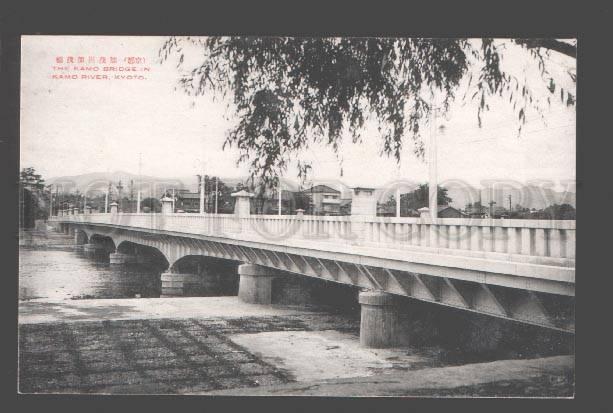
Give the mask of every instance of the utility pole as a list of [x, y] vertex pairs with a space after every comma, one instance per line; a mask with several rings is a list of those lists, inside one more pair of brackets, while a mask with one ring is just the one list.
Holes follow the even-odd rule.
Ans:
[[282, 191], [281, 182], [279, 179], [278, 190], [278, 194], [279, 198], [278, 203], [278, 215], [281, 216], [282, 214]]
[[397, 188], [396, 191], [396, 217], [400, 217], [400, 188]]
[[123, 201], [122, 197], [122, 193], [123, 187], [121, 180], [119, 180], [119, 182], [117, 186], [116, 187], [118, 191], [118, 196], [119, 200], [118, 204], [119, 204], [118, 212], [123, 212], [122, 201]]
[[139, 153], [139, 166], [138, 170], [137, 187], [137, 205], [136, 212], [140, 214], [141, 208], [140, 209], [141, 200], [141, 175], [142, 157], [142, 153]]
[[50, 185], [49, 192], [50, 197], [49, 200], [49, 217], [53, 216], [53, 194], [51, 186]]
[[205, 189], [204, 182], [204, 174], [200, 175], [198, 175], [199, 177], [200, 183], [199, 181], [200, 191], [200, 211], [199, 211], [201, 215], [204, 214], [204, 193]]
[[508, 195], [509, 203], [509, 217], [511, 217], [512, 207], [512, 198], [511, 194]]
[[215, 180], [215, 214], [219, 213], [218, 212], [218, 194], [219, 196], [218, 187], [218, 178], [216, 175]]
[[104, 212], [107, 213], [108, 213], [109, 198], [109, 194], [111, 186], [111, 182], [109, 182], [105, 196], [105, 207]]
[[437, 114], [436, 99], [437, 98], [433, 97], [433, 103], [431, 111], [431, 116], [430, 125], [431, 127], [429, 145], [429, 203], [430, 215], [433, 222], [437, 221], [438, 215], [438, 188], [437, 165], [437, 150], [436, 127], [436, 118]]

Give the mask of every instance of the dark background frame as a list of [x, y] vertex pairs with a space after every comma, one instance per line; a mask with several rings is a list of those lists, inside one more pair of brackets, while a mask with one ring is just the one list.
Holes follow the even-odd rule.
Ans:
[[[270, 409], [306, 411], [317, 409], [386, 411], [393, 408], [418, 411], [461, 409], [469, 411], [611, 411], [607, 398], [611, 381], [606, 367], [610, 362], [607, 335], [610, 329], [611, 262], [611, 221], [612, 188], [610, 127], [607, 121], [611, 118], [611, 33], [605, 30], [612, 20], [611, 6], [587, 6], [581, 3], [514, 1], [466, 5], [459, 1], [426, 5], [426, 2], [392, 6], [378, 0], [361, 5], [356, 2], [337, 4], [329, 1], [320, 6], [311, 1], [266, 3], [225, 1], [208, 4], [204, 2], [168, 1], [162, 4], [147, 2], [82, 2], [24, 1], [0, 6], [1, 54], [0, 113], [0, 162], [3, 199], [0, 203], [2, 280], [3, 360], [2, 390], [5, 409], [44, 410], [104, 411], [125, 407], [140, 411], [167, 411], [188, 406], [202, 411]], [[91, 396], [17, 395], [17, 234], [18, 214], [17, 189], [19, 166], [19, 108], [20, 38], [21, 34], [171, 35], [208, 35], [379, 36], [452, 37], [578, 37], [577, 130], [577, 203], [579, 240], [577, 254], [578, 293], [577, 302], [578, 333], [576, 343], [576, 398], [572, 400], [498, 399], [477, 400], [429, 399], [256, 398], [219, 398], [168, 396]], [[19, 405], [7, 407], [7, 401]]]

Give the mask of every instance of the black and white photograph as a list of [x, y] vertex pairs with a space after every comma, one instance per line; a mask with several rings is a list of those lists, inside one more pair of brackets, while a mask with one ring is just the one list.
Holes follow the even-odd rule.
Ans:
[[18, 295], [18, 394], [267, 396], [459, 398], [575, 398], [575, 328], [577, 51], [581, 44], [576, 38], [217, 35], [213, 36], [59, 35], [21, 35], [20, 53]]

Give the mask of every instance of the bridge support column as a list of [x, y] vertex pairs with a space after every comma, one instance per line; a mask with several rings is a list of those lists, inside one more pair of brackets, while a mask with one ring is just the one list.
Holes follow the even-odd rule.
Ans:
[[86, 242], [86, 236], [80, 231], [75, 229], [74, 234], [74, 244], [76, 248], [82, 248], [83, 246]]
[[361, 306], [360, 339], [361, 346], [369, 348], [381, 348], [392, 347], [406, 342], [404, 335], [401, 331], [400, 326], [400, 319], [396, 301], [392, 294], [376, 291], [360, 292], [359, 297], [359, 302]]
[[184, 296], [190, 292], [196, 292], [200, 293], [203, 288], [202, 278], [199, 274], [166, 272], [161, 274], [161, 280], [162, 284], [161, 293], [161, 297], [171, 297]]
[[137, 257], [136, 255], [128, 254], [117, 252], [113, 253], [111, 253], [109, 257], [109, 263], [112, 264], [132, 264], [137, 262]]
[[240, 277], [239, 284], [239, 299], [244, 302], [258, 304], [270, 304], [272, 295], [272, 280], [276, 275], [273, 269], [255, 264], [243, 264], [238, 267], [238, 272]]
[[93, 256], [100, 252], [104, 250], [104, 246], [102, 245], [97, 244], [93, 243], [87, 243], [82, 245], [83, 252], [89, 256]]

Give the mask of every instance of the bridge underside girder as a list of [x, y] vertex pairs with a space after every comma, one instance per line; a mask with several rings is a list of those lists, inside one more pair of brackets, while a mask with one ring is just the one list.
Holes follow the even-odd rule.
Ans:
[[489, 285], [484, 284], [374, 267], [365, 265], [329, 260], [260, 249], [212, 242], [208, 246], [210, 254], [218, 257], [248, 262], [339, 283], [352, 285], [360, 288], [381, 291], [466, 310], [522, 322], [570, 332], [574, 331], [573, 298], [569, 297]]
[[113, 238], [117, 246], [125, 240], [159, 249], [166, 257], [171, 266], [185, 255], [200, 255], [260, 265], [369, 290], [377, 290], [474, 312], [568, 332], [574, 332], [574, 296], [553, 294], [459, 279], [451, 276], [435, 276], [341, 260], [296, 254], [277, 249], [265, 249], [247, 245], [232, 244], [208, 239], [202, 239], [152, 233], [135, 230], [125, 231], [115, 228], [87, 227], [88, 237], [93, 233], [101, 233]]

